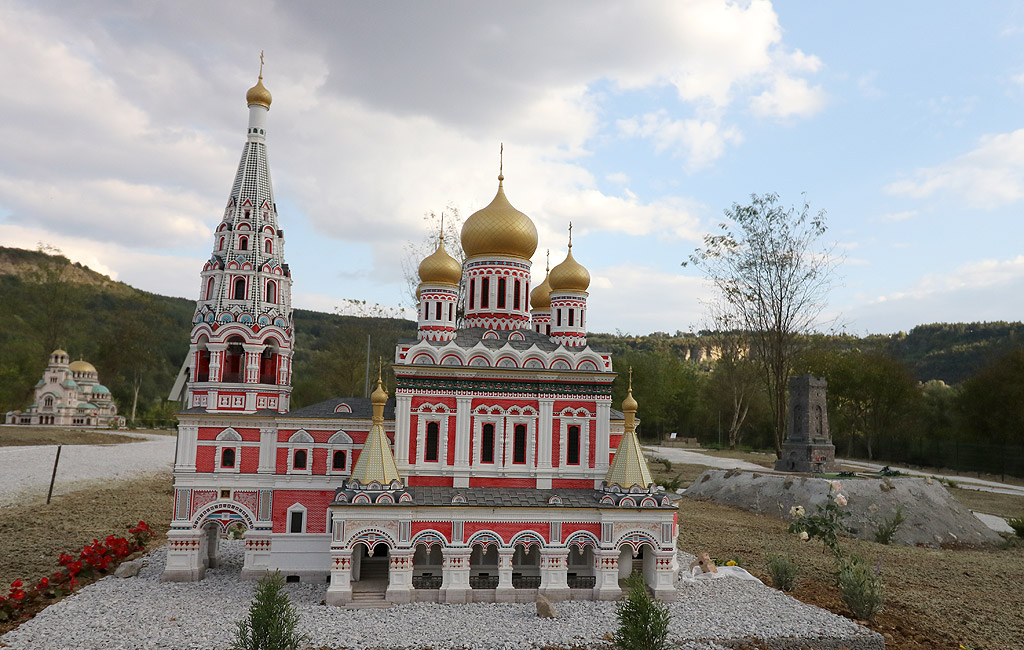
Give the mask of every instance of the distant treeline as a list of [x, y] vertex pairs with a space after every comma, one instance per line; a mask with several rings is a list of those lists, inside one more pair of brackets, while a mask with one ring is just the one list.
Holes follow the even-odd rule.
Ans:
[[[995, 464], [984, 469], [999, 472], [999, 456], [1011, 457], [1015, 446], [1024, 444], [1024, 324], [990, 323], [921, 325], [906, 333], [860, 337], [819, 335], [806, 339], [795, 370], [828, 378], [830, 422], [839, 454], [909, 462], [957, 464], [968, 470], [990, 458]], [[171, 424], [178, 405], [165, 400], [186, 353], [195, 300], [154, 295], [119, 283], [57, 255], [0, 247], [0, 298], [5, 318], [0, 333], [0, 413], [26, 407], [51, 351], [58, 346], [93, 363], [127, 418], [135, 404], [137, 422], [147, 424]], [[757, 448], [772, 448], [771, 420], [757, 374], [741, 352], [730, 364], [715, 361], [722, 353], [723, 335], [706, 332], [634, 336], [621, 333], [588, 335], [590, 344], [611, 353], [620, 376], [613, 388], [614, 405], [620, 405], [626, 391], [625, 370], [632, 365], [634, 394], [640, 405], [641, 434], [650, 440], [673, 432], [708, 443], [729, 444], [728, 431], [735, 411], [738, 382], [746, 385], [745, 416], [736, 443]], [[407, 320], [345, 316], [296, 309], [293, 409], [335, 396], [363, 395], [366, 379], [367, 339], [370, 335], [371, 377], [378, 357], [389, 367], [397, 339], [415, 337], [415, 324]]]

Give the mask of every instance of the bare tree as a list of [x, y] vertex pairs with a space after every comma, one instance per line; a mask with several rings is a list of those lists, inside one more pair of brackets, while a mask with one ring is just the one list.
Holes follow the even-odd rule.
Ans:
[[[403, 275], [407, 288], [406, 295], [407, 305], [416, 310], [419, 306], [417, 288], [420, 282], [418, 270], [421, 261], [436, 250], [439, 230], [443, 230], [446, 251], [463, 266], [465, 262], [465, 254], [461, 246], [461, 230], [463, 221], [456, 206], [449, 204], [442, 213], [428, 212], [422, 217], [430, 225], [430, 231], [427, 237], [418, 242], [407, 242], [404, 247], [404, 253], [401, 263]], [[461, 296], [458, 307], [459, 323], [464, 310]], [[460, 292], [460, 296], [466, 293]]]
[[801, 208], [783, 208], [776, 193], [752, 194], [750, 206], [735, 204], [724, 212], [727, 220], [719, 225], [720, 233], [706, 235], [703, 244], [689, 256], [689, 262], [703, 270], [717, 291], [716, 311], [749, 336], [752, 357], [759, 365], [765, 381], [774, 422], [776, 452], [780, 457], [786, 422], [787, 382], [791, 373], [799, 335], [818, 329], [828, 294], [835, 281], [835, 269], [839, 260], [834, 254], [835, 245], [823, 245], [821, 239], [827, 229], [824, 210], [812, 215], [806, 200]]

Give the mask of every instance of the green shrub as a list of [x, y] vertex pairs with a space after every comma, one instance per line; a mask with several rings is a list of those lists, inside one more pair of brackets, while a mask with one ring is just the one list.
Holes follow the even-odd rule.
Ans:
[[673, 492], [682, 486], [682, 475], [678, 474], [676, 477], [670, 480], [663, 480], [659, 483], [668, 491]]
[[885, 518], [882, 522], [875, 527], [874, 533], [875, 541], [882, 544], [888, 545], [902, 524], [906, 521], [906, 517], [903, 513], [902, 507], [899, 506], [893, 516]]
[[793, 561], [791, 557], [778, 554], [772, 554], [767, 556], [767, 571], [774, 587], [783, 591], [788, 592], [792, 591], [795, 587], [798, 581], [799, 569], [798, 565]]
[[237, 623], [236, 638], [231, 646], [232, 650], [296, 650], [307, 641], [306, 636], [296, 632], [299, 616], [283, 589], [286, 582], [278, 570], [258, 580], [253, 601], [246, 619]]
[[837, 581], [843, 601], [851, 611], [855, 618], [870, 621], [882, 609], [884, 598], [882, 579], [878, 572], [868, 567], [863, 558], [853, 555], [839, 559], [839, 568]]
[[1015, 518], [1006, 519], [1008, 524], [1014, 531], [1018, 537], [1024, 538], [1024, 517], [1017, 517]]
[[626, 581], [628, 591], [626, 599], [617, 606], [617, 617], [620, 625], [614, 635], [615, 646], [622, 650], [662, 650], [667, 647], [668, 628], [670, 617], [667, 606], [652, 599], [648, 592], [642, 576], [634, 571]]
[[669, 459], [662, 457], [655, 459], [664, 466], [664, 471], [672, 471], [672, 464]]

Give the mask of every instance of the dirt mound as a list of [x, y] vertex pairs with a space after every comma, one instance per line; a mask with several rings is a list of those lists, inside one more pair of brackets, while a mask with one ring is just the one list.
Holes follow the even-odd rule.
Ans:
[[[892, 543], [929, 546], [958, 545], [980, 546], [1002, 542], [1002, 538], [986, 526], [971, 512], [952, 497], [941, 484], [926, 478], [899, 477], [890, 479], [852, 478], [842, 480], [840, 492], [847, 497], [850, 516], [844, 520], [853, 536], [873, 540], [876, 527], [901, 508], [906, 519], [893, 538]], [[825, 479], [790, 475], [732, 470], [707, 470], [683, 493], [686, 498], [705, 499], [788, 520], [791, 506], [803, 506], [809, 514], [814, 514], [817, 506], [826, 504], [832, 483]]]

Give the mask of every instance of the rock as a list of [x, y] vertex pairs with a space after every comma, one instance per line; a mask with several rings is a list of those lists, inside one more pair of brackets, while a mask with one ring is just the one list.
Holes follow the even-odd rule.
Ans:
[[691, 571], [694, 567], [699, 566], [703, 573], [718, 573], [717, 568], [714, 563], [710, 558], [708, 553], [704, 552], [697, 555], [697, 559], [690, 564]]
[[116, 577], [125, 578], [134, 577], [138, 575], [142, 567], [142, 563], [138, 561], [125, 561], [119, 565], [114, 574]]
[[549, 618], [557, 618], [557, 613], [554, 604], [542, 595], [538, 595], [536, 601], [536, 609], [538, 617]]
[[930, 477], [926, 477], [926, 482], [928, 485], [932, 485], [933, 484], [933, 480], [932, 477], [928, 476]]

